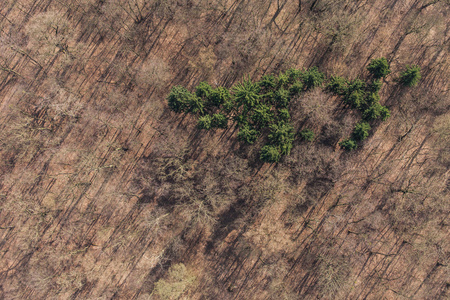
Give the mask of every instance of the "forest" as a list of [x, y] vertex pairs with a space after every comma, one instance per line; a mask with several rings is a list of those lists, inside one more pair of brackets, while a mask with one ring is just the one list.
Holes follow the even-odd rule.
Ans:
[[274, 299], [450, 299], [450, 92], [450, 0], [1, 0], [0, 11], [0, 299]]

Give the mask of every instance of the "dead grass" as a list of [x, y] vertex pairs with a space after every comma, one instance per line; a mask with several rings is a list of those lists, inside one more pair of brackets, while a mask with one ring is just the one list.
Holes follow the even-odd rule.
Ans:
[[[0, 299], [98, 298], [143, 299], [158, 297], [196, 299], [283, 299], [444, 298], [448, 295], [448, 175], [449, 159], [448, 148], [448, 33], [444, 24], [449, 8], [442, 0], [421, 10], [422, 1], [300, 1], [251, 1], [180, 1], [149, 2], [133, 0], [107, 1], [22, 1], [2, 1], [0, 27], [0, 138], [2, 162], [0, 177]], [[312, 144], [296, 141], [292, 154], [275, 167], [257, 163], [257, 148], [238, 146], [233, 128], [209, 133], [199, 132], [190, 116], [176, 116], [167, 110], [164, 98], [169, 87], [178, 83], [191, 88], [202, 80], [229, 87], [248, 73], [255, 79], [265, 73], [317, 65], [326, 73], [365, 78], [367, 61], [384, 55], [389, 59], [394, 74], [406, 64], [420, 64], [424, 80], [414, 90], [400, 89], [392, 76], [387, 79], [380, 95], [393, 114], [387, 122], [375, 125], [373, 133], [357, 153], [344, 153], [335, 145], [351, 131], [357, 116], [342, 108], [336, 99], [318, 89], [304, 94], [292, 104], [295, 128], [312, 127], [318, 136]]]

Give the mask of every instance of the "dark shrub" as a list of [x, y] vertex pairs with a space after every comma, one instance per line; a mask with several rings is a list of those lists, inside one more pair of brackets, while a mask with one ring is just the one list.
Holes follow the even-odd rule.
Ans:
[[260, 159], [264, 162], [272, 163], [277, 162], [280, 160], [281, 156], [280, 152], [278, 148], [278, 147], [271, 145], [266, 145], [261, 149], [260, 154]]
[[216, 128], [226, 129], [228, 125], [228, 119], [225, 115], [218, 113], [216, 114], [214, 114], [211, 121], [211, 127]]
[[355, 141], [350, 139], [347, 139], [339, 143], [339, 144], [341, 147], [342, 148], [349, 151], [353, 150], [357, 148], [357, 145]]
[[196, 93], [197, 97], [199, 97], [207, 99], [209, 98], [211, 93], [212, 93], [213, 89], [208, 83], [204, 82], [200, 82], [198, 86], [196, 88]]
[[309, 129], [305, 129], [300, 132], [300, 135], [302, 138], [303, 139], [310, 142], [314, 140], [314, 136], [315, 136], [313, 131]]
[[259, 135], [259, 132], [248, 125], [244, 125], [239, 129], [238, 138], [240, 140], [245, 142], [249, 144], [253, 144], [255, 142]]
[[319, 71], [317, 67], [314, 67], [309, 69], [304, 73], [302, 75], [302, 79], [307, 90], [313, 88], [320, 86], [323, 82], [325, 78], [324, 74]]
[[211, 123], [212, 119], [210, 115], [206, 115], [201, 117], [200, 117], [197, 123], [197, 127], [200, 129], [204, 129], [209, 130], [211, 127]]
[[376, 79], [385, 77], [391, 72], [390, 70], [390, 66], [386, 58], [382, 57], [383, 58], [375, 59], [371, 60], [370, 64], [368, 65], [367, 69], [373, 76]]
[[405, 71], [401, 73], [399, 81], [405, 86], [409, 87], [413, 87], [417, 85], [417, 84], [421, 78], [421, 72], [420, 74], [421, 69], [420, 67], [416, 65], [411, 65], [413, 66], [406, 66], [406, 70]]
[[227, 88], [221, 87], [219, 87], [215, 89], [209, 94], [209, 100], [212, 105], [219, 107], [219, 106], [228, 102], [230, 102], [231, 99], [231, 95]]
[[353, 132], [353, 137], [356, 141], [360, 141], [364, 140], [369, 136], [369, 132], [371, 128], [369, 124], [366, 122], [361, 122], [356, 125]]
[[347, 93], [348, 87], [348, 80], [342, 77], [338, 76], [331, 76], [330, 80], [327, 86], [327, 90], [337, 95], [344, 95]]

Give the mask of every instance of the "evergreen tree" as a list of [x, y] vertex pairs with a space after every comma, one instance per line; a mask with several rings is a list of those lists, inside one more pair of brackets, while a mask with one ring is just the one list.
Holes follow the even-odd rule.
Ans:
[[388, 118], [390, 117], [390, 111], [387, 107], [383, 106], [381, 106], [379, 112], [380, 110], [380, 117], [382, 121], [384, 121]]
[[351, 139], [347, 139], [345, 140], [340, 142], [339, 144], [341, 147], [342, 148], [349, 151], [353, 150], [357, 148], [357, 145], [355, 141]]
[[251, 120], [260, 127], [264, 127], [266, 126], [273, 121], [273, 112], [271, 111], [271, 107], [268, 106], [263, 104], [259, 104], [258, 106], [254, 108], [253, 113], [251, 116]]
[[194, 95], [190, 93], [187, 89], [182, 86], [173, 86], [167, 98], [169, 107], [172, 111], [177, 112], [175, 113], [187, 112], [191, 98], [195, 97]]
[[364, 97], [363, 92], [360, 91], [360, 90], [356, 90], [352, 92], [344, 98], [344, 102], [353, 108], [360, 109], [364, 104]]
[[377, 103], [364, 110], [363, 114], [363, 118], [366, 120], [375, 120], [381, 117], [381, 108], [382, 106], [378, 103]]
[[369, 136], [369, 132], [371, 128], [369, 124], [366, 122], [361, 122], [356, 125], [353, 132], [353, 136], [356, 141], [360, 141], [364, 140]]
[[197, 123], [197, 127], [200, 129], [204, 129], [207, 130], [211, 129], [211, 125], [212, 117], [209, 115], [205, 115], [200, 117]]
[[243, 106], [245, 110], [249, 110], [258, 104], [260, 96], [259, 94], [260, 90], [260, 87], [258, 83], [253, 83], [250, 79], [244, 80], [239, 83], [233, 88], [233, 92], [235, 99], [235, 101], [239, 107]]
[[208, 83], [204, 82], [200, 82], [198, 86], [196, 88], [196, 95], [201, 98], [208, 99], [210, 96], [213, 90], [213, 89]]
[[213, 115], [211, 122], [211, 127], [213, 128], [217, 128], [226, 129], [228, 126], [228, 119], [225, 115], [218, 113], [217, 113]]
[[382, 81], [379, 79], [374, 79], [373, 82], [368, 85], [368, 90], [373, 93], [378, 93], [380, 90], [382, 86]]
[[259, 132], [248, 125], [243, 125], [239, 130], [238, 135], [237, 135], [239, 140], [246, 142], [248, 144], [252, 144], [255, 142], [259, 135]]
[[371, 60], [371, 61], [367, 68], [370, 73], [371, 73], [373, 77], [377, 79], [385, 77], [391, 72], [389, 63], [388, 62], [386, 58], [382, 57], [383, 58], [375, 59]]
[[319, 71], [317, 67], [312, 67], [302, 74], [302, 79], [307, 90], [320, 86], [323, 82], [325, 78], [324, 74]]
[[304, 87], [304, 85], [302, 81], [297, 80], [297, 81], [294, 82], [289, 89], [289, 93], [291, 97], [295, 96], [299, 94], [303, 91]]
[[364, 93], [365, 87], [366, 87], [366, 83], [362, 80], [358, 78], [355, 78], [355, 79], [349, 82], [348, 87], [348, 92], [350, 93], [354, 91], [359, 91], [360, 93]]
[[263, 146], [260, 152], [260, 159], [264, 162], [272, 163], [277, 162], [280, 160], [281, 156], [279, 149], [275, 146], [271, 145], [267, 145]]
[[403, 85], [408, 87], [412, 87], [416, 86], [421, 78], [420, 67], [416, 65], [411, 65], [413, 66], [406, 66], [406, 70], [400, 74], [400, 81]]
[[274, 104], [278, 107], [284, 108], [288, 107], [290, 100], [289, 91], [288, 91], [284, 89], [280, 89], [276, 91], [274, 95]]
[[300, 79], [303, 73], [301, 70], [293, 68], [291, 68], [287, 70], [285, 74], [287, 75], [289, 79], [289, 83], [292, 84], [298, 80], [299, 79]]
[[277, 89], [286, 88], [289, 83], [290, 79], [290, 77], [285, 73], [280, 73], [277, 78]]
[[271, 90], [276, 87], [277, 82], [277, 78], [273, 75], [270, 75], [266, 74], [264, 75], [263, 75], [258, 83], [258, 84], [262, 90], [268, 91]]
[[288, 122], [290, 121], [290, 115], [288, 109], [284, 108], [278, 111], [278, 119], [279, 121]]
[[348, 87], [348, 82], [345, 78], [338, 76], [331, 76], [330, 80], [327, 86], [327, 90], [337, 95], [344, 95], [347, 93]]
[[312, 130], [308, 129], [305, 129], [300, 132], [300, 136], [305, 140], [310, 142], [314, 140], [314, 132]]
[[271, 144], [279, 146], [281, 151], [281, 154], [285, 155], [289, 154], [292, 147], [292, 143], [294, 140], [295, 135], [294, 133], [294, 129], [291, 124], [283, 122], [278, 122], [280, 123], [270, 125], [270, 129], [271, 131], [268, 137], [271, 143]]
[[209, 95], [209, 100], [211, 104], [218, 107], [223, 104], [227, 103], [231, 101], [231, 95], [227, 88], [221, 87], [219, 87], [211, 91], [211, 93]]
[[204, 104], [203, 100], [199, 97], [195, 96], [196, 95], [191, 94], [192, 96], [188, 98], [188, 107], [187, 111], [194, 114], [203, 114], [204, 110]]

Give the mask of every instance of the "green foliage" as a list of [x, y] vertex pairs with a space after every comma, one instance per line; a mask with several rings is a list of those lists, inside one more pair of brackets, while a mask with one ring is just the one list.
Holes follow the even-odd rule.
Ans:
[[210, 96], [213, 90], [213, 89], [208, 83], [204, 82], [200, 82], [198, 86], [196, 88], [196, 95], [201, 98], [208, 99]]
[[277, 145], [281, 145], [286, 143], [291, 142], [294, 140], [294, 129], [292, 125], [288, 123], [283, 122], [279, 122], [276, 124], [271, 124], [270, 127], [271, 132], [268, 136], [271, 143]]
[[197, 124], [197, 128], [202, 129], [208, 130], [212, 128], [211, 127], [212, 117], [209, 115], [204, 115], [206, 116], [201, 116], [198, 120]]
[[390, 111], [387, 107], [383, 106], [381, 106], [379, 112], [380, 110], [380, 117], [382, 121], [384, 121], [388, 118], [390, 117]]
[[277, 78], [277, 89], [286, 88], [290, 80], [290, 76], [285, 73], [280, 73]]
[[233, 88], [233, 92], [236, 102], [239, 107], [244, 105], [244, 110], [248, 110], [256, 106], [259, 102], [260, 94], [259, 96], [260, 88], [259, 83], [253, 83], [250, 79], [244, 80], [239, 83]]
[[[260, 158], [266, 162], [276, 162], [284, 155], [288, 155], [292, 148], [295, 135], [293, 127], [290, 123], [291, 116], [288, 109], [291, 98], [306, 90], [323, 85], [325, 75], [320, 72], [316, 66], [305, 71], [292, 68], [275, 76], [271, 74], [266, 74], [257, 82], [252, 82], [249, 78], [245, 78], [230, 90], [223, 87], [213, 89], [208, 83], [200, 82], [194, 95], [181, 86], [174, 86], [168, 96], [169, 107], [176, 112], [189, 112], [200, 115], [197, 125], [198, 129], [227, 128], [229, 118], [233, 119], [239, 129], [237, 136], [239, 140], [248, 144], [253, 144], [259, 136], [267, 134], [269, 143], [261, 149]], [[325, 88], [331, 93], [342, 96], [343, 101], [353, 109], [358, 109], [362, 114], [364, 121], [355, 125], [352, 137], [339, 143], [341, 147], [347, 150], [354, 150], [357, 146], [357, 141], [362, 141], [368, 137], [370, 129], [368, 121], [377, 119], [386, 120], [390, 115], [389, 109], [379, 104], [380, 98], [378, 93], [382, 85], [381, 78], [390, 73], [389, 66], [385, 58], [372, 60], [367, 69], [373, 74], [374, 80], [369, 83], [357, 78], [350, 81], [343, 77], [332, 75]], [[420, 68], [414, 66], [408, 68], [402, 75], [401, 83], [415, 85], [420, 75]], [[311, 129], [305, 129], [300, 132], [300, 137], [307, 141], [314, 141], [315, 135]], [[207, 111], [210, 115], [205, 115], [205, 103]]]
[[378, 104], [380, 99], [379, 94], [377, 93], [369, 93], [366, 98], [366, 103], [368, 107], [373, 106]]
[[237, 124], [238, 127], [242, 127], [243, 126], [248, 125], [247, 115], [245, 114], [238, 114], [233, 117], [233, 119]]
[[285, 74], [289, 77], [289, 83], [294, 83], [296, 81], [301, 78], [303, 72], [300, 70], [293, 68], [291, 68], [287, 70]]
[[278, 111], [278, 118], [280, 121], [289, 122], [290, 118], [290, 114], [288, 110], [289, 109], [283, 108]]
[[381, 110], [383, 106], [382, 106], [378, 103], [377, 103], [364, 110], [363, 114], [363, 118], [366, 120], [375, 120], [381, 117]]
[[386, 58], [382, 57], [383, 58], [376, 59], [372, 59], [370, 63], [367, 68], [367, 69], [372, 75], [376, 79], [385, 77], [391, 72], [390, 70], [390, 66]]
[[304, 87], [304, 85], [302, 81], [298, 81], [298, 80], [294, 82], [289, 89], [289, 92], [291, 97], [295, 96], [299, 94], [303, 91]]
[[290, 100], [289, 91], [286, 90], [281, 88], [274, 93], [274, 101], [276, 106], [279, 107], [285, 108], [288, 107]]
[[361, 122], [356, 125], [353, 132], [353, 136], [354, 140], [359, 141], [365, 140], [369, 135], [369, 132], [371, 128], [369, 124], [366, 122]]
[[365, 104], [364, 96], [365, 94], [364, 90], [365, 88], [365, 82], [363, 81], [358, 78], [355, 79], [349, 82], [345, 93], [344, 94], [344, 102], [351, 107], [357, 109], [361, 109]]
[[289, 154], [292, 147], [292, 143], [294, 140], [294, 129], [292, 125], [284, 122], [278, 122], [280, 123], [270, 125], [271, 132], [268, 136], [269, 140], [272, 144], [280, 147], [281, 154], [285, 155]]
[[274, 75], [270, 74], [267, 74], [263, 75], [258, 83], [258, 85], [262, 88], [266, 90], [270, 90], [276, 87], [277, 83], [277, 79]]
[[354, 91], [358, 91], [362, 93], [363, 93], [366, 86], [366, 83], [360, 79], [358, 78], [355, 79], [349, 82], [348, 88], [348, 92], [350, 93]]
[[195, 96], [182, 86], [173, 86], [167, 98], [169, 107], [171, 110], [177, 113], [185, 112], [188, 110], [190, 101], [191, 98], [195, 97]]
[[203, 114], [204, 104], [203, 100], [200, 98], [196, 96], [191, 94], [193, 96], [188, 98], [188, 109], [187, 111], [191, 113], [196, 114], [198, 113]]
[[323, 82], [325, 78], [324, 74], [319, 71], [317, 67], [312, 67], [302, 74], [302, 79], [307, 90], [320, 86]]
[[331, 76], [329, 83], [327, 85], [327, 90], [335, 94], [340, 95], [344, 95], [347, 93], [348, 87], [348, 80], [342, 77], [338, 76]]
[[282, 144], [279, 146], [281, 151], [281, 154], [284, 155], [289, 155], [291, 150], [292, 150], [293, 146], [292, 141], [293, 143], [293, 140], [287, 143], [283, 144]]
[[373, 80], [372, 84], [368, 85], [363, 81], [357, 78], [349, 82], [347, 92], [344, 98], [344, 102], [353, 108], [361, 110], [363, 112], [372, 106], [376, 106], [379, 102], [379, 96], [378, 91], [381, 86], [381, 80]]
[[213, 115], [211, 122], [211, 127], [213, 128], [217, 128], [226, 129], [228, 126], [228, 119], [225, 115], [218, 113], [217, 113]]
[[280, 160], [281, 156], [280, 152], [278, 148], [278, 147], [271, 145], [266, 145], [262, 147], [260, 153], [260, 158], [263, 162], [272, 163], [277, 162]]
[[266, 126], [273, 121], [274, 115], [273, 117], [273, 112], [271, 111], [271, 107], [268, 106], [263, 104], [259, 104], [258, 106], [254, 108], [253, 113], [251, 116], [251, 120], [260, 127], [264, 127]]
[[378, 93], [380, 90], [382, 86], [382, 81], [378, 79], [374, 79], [373, 82], [368, 85], [368, 91], [374, 93]]
[[230, 99], [226, 99], [223, 103], [222, 106], [222, 110], [227, 113], [229, 113], [235, 109], [236, 104], [233, 98], [230, 97]]
[[313, 131], [309, 129], [305, 129], [300, 132], [300, 136], [305, 140], [311, 142], [314, 140], [315, 135]]
[[175, 112], [179, 113], [184, 112], [190, 112], [195, 114], [199, 113], [203, 113], [204, 105], [202, 99], [191, 93], [185, 88], [181, 86], [174, 86], [169, 94], [167, 98], [168, 102], [169, 108]]
[[357, 148], [357, 145], [355, 141], [351, 139], [347, 139], [343, 141], [342, 141], [339, 143], [340, 147], [344, 149], [349, 151], [353, 150]]
[[400, 78], [400, 80], [399, 80], [401, 84], [408, 87], [412, 87], [416, 86], [421, 78], [421, 69], [419, 66], [415, 65], [409, 66], [407, 65], [405, 71], [401, 73]]
[[276, 90], [272, 91], [268, 91], [267, 93], [261, 94], [260, 102], [270, 105], [274, 104], [275, 102], [274, 97]]
[[246, 142], [248, 144], [252, 144], [255, 142], [259, 135], [259, 132], [248, 125], [243, 125], [239, 130], [238, 135], [237, 135], [239, 140]]
[[[227, 88], [221, 87], [219, 87], [211, 91], [209, 95], [209, 99], [211, 104], [218, 107], [223, 104], [224, 104], [224, 106], [229, 103], [233, 105], [234, 105], [231, 100], [231, 95]], [[229, 109], [231, 108], [229, 107], [225, 107]]]
[[359, 90], [356, 90], [352, 92], [344, 98], [344, 102], [353, 108], [355, 108], [359, 109], [363, 106], [364, 102], [364, 97], [363, 93]]

